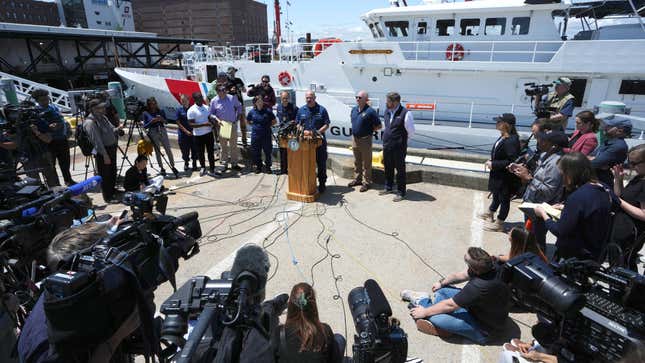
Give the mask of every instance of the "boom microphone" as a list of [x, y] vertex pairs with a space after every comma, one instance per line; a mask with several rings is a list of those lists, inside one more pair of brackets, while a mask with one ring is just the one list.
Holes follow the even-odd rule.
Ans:
[[85, 193], [92, 189], [101, 184], [102, 180], [101, 176], [94, 176], [90, 178], [69, 187], [65, 190], [71, 192], [71, 196], [77, 196], [81, 194]]

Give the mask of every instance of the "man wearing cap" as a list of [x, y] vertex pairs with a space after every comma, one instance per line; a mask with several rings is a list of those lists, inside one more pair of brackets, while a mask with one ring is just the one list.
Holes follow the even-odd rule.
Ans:
[[[553, 82], [555, 86], [555, 90], [544, 96], [541, 100], [550, 113], [549, 122], [555, 126], [559, 126], [562, 130], [566, 130], [568, 118], [572, 116], [574, 108], [575, 97], [569, 92], [572, 82], [568, 77], [561, 77]], [[540, 100], [536, 99], [536, 109]]]
[[240, 120], [243, 112], [241, 104], [235, 96], [228, 94], [226, 87], [222, 85], [217, 85], [217, 95], [212, 100], [210, 106], [210, 114], [214, 121], [222, 127], [226, 123], [230, 124], [231, 130], [230, 135], [220, 135], [220, 142], [222, 150], [220, 161], [226, 170], [227, 164], [230, 160], [232, 170], [242, 170], [238, 163], [239, 155], [239, 151], [237, 147], [237, 121]]
[[[510, 164], [508, 169], [512, 172], [524, 183], [528, 183], [523, 198], [523, 202], [555, 204], [561, 202], [563, 190], [563, 183], [562, 176], [557, 164], [563, 153], [563, 148], [568, 146], [568, 139], [566, 135], [563, 131], [558, 130], [554, 131], [540, 131], [536, 133], [538, 148], [540, 154], [535, 171], [531, 174], [524, 164]], [[544, 221], [540, 218], [536, 218], [532, 221], [532, 227], [536, 240], [542, 251], [546, 251], [546, 235], [547, 231]]]
[[116, 203], [119, 201], [114, 199], [117, 170], [116, 166], [117, 140], [117, 128], [110, 122], [106, 116], [106, 104], [98, 99], [93, 99], [87, 104], [90, 114], [83, 123], [84, 130], [88, 135], [94, 147], [97, 172], [102, 178], [101, 186], [103, 198], [106, 203]]
[[354, 158], [354, 179], [347, 185], [350, 187], [361, 185], [360, 192], [364, 192], [368, 190], [372, 180], [372, 150], [373, 132], [381, 128], [381, 122], [376, 111], [368, 105], [369, 98], [366, 91], [359, 91], [355, 97], [357, 105], [352, 109], [350, 115], [352, 127], [352, 147]]
[[[243, 93], [246, 93], [246, 88], [244, 82], [240, 78], [236, 77], [237, 68], [230, 66], [227, 70], [228, 82], [227, 86], [228, 94], [236, 97], [242, 106], [244, 106]], [[241, 113], [240, 128], [242, 140], [242, 143], [245, 147], [247, 144], [247, 124], [245, 115], [245, 111]]]
[[263, 98], [264, 108], [272, 109], [276, 102], [276, 97], [275, 92], [270, 83], [270, 77], [267, 75], [263, 75], [261, 78], [261, 83], [257, 85], [250, 87], [247, 93], [248, 97], [253, 97], [260, 94]]
[[603, 130], [605, 137], [603, 143], [597, 147], [595, 151], [590, 154], [589, 158], [599, 180], [601, 182], [609, 186], [613, 186], [613, 175], [610, 169], [615, 165], [619, 165], [623, 163], [627, 157], [628, 147], [624, 139], [631, 135], [632, 125], [631, 121], [625, 117], [616, 115], [607, 117], [603, 121]]

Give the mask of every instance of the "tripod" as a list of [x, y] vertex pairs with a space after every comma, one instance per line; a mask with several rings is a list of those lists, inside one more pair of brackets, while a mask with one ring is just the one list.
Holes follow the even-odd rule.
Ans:
[[[93, 160], [92, 155], [86, 155], [82, 153], [85, 158], [84, 166], [85, 168], [84, 176], [84, 180], [87, 180], [90, 163], [92, 165], [93, 173], [96, 176], [96, 167]], [[81, 108], [77, 113], [73, 115], [76, 119], [76, 128], [82, 127], [85, 120], [83, 114], [84, 116], [84, 112]], [[77, 133], [75, 132], [74, 138], [75, 144], [73, 150], [72, 160], [74, 161], [72, 164], [72, 170], [75, 170], [76, 160], [76, 152], [77, 148], [79, 148], [78, 144]]]

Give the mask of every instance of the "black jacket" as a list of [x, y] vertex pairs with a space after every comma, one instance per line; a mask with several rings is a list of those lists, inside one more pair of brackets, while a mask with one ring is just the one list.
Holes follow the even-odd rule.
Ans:
[[500, 138], [496, 148], [494, 145], [491, 151], [491, 170], [489, 175], [488, 190], [492, 192], [515, 192], [520, 185], [520, 181], [517, 177], [507, 170], [507, 167], [516, 160], [520, 153], [520, 144], [518, 135], [511, 135], [507, 138]]

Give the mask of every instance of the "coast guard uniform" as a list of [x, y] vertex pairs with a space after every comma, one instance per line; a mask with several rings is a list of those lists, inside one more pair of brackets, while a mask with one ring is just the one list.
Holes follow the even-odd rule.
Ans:
[[[328, 112], [324, 107], [316, 103], [316, 105], [312, 108], [305, 105], [299, 108], [297, 113], [296, 120], [298, 124], [303, 126], [305, 130], [316, 131], [325, 125], [329, 125], [330, 123]], [[322, 134], [322, 144], [316, 150], [317, 176], [319, 184], [319, 191], [323, 193], [327, 185], [325, 185], [327, 177], [326, 171], [327, 153], [327, 144], [325, 134]]]

